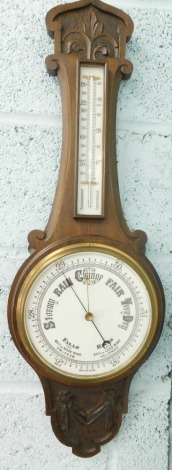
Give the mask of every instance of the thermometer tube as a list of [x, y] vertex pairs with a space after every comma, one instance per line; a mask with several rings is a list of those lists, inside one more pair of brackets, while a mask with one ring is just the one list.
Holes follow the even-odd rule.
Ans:
[[77, 205], [77, 215], [90, 216], [102, 216], [102, 200], [103, 182], [104, 148], [103, 135], [104, 97], [105, 80], [104, 75], [104, 65], [92, 65], [88, 66], [83, 63], [80, 68], [79, 112], [79, 128], [78, 151]]

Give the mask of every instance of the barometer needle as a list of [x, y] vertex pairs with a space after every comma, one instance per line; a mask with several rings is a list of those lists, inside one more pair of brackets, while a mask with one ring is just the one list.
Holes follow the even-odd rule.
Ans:
[[[93, 324], [103, 341], [103, 345], [102, 346], [104, 347], [111, 342], [107, 341], [106, 341], [100, 332], [95, 323], [92, 318], [91, 320], [92, 324]], [[70, 286], [71, 288], [78, 300], [87, 314], [89, 313], [87, 309], [85, 307], [75, 290], [71, 284]], [[88, 295], [88, 282], [87, 284], [88, 275], [86, 276], [87, 290], [87, 297]], [[63, 276], [64, 274], [65, 279], [67, 279], [65, 274], [62, 270]], [[88, 309], [89, 307], [89, 296], [88, 298]]]
[[[86, 309], [78, 295], [72, 285], [70, 285], [71, 288], [78, 300], [84, 309], [87, 314], [87, 309]], [[67, 280], [67, 279], [64, 272], [62, 271], [63, 274], [66, 280]]]
[[92, 323], [98, 332], [101, 337], [103, 341], [104, 343], [105, 341], [102, 335], [96, 325], [93, 320], [92, 321], [91, 319]]

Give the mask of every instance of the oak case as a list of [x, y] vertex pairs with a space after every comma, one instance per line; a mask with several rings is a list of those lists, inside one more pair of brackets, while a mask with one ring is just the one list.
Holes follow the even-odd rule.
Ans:
[[[51, 416], [52, 427], [60, 442], [72, 447], [73, 453], [82, 457], [90, 457], [100, 451], [100, 445], [106, 443], [115, 436], [121, 424], [122, 414], [127, 412], [129, 388], [133, 375], [141, 364], [146, 360], [158, 341], [163, 323], [164, 309], [164, 296], [161, 282], [154, 268], [144, 255], [146, 239], [146, 234], [139, 230], [131, 232], [124, 219], [119, 194], [115, 145], [116, 109], [117, 95], [121, 79], [129, 78], [132, 72], [132, 65], [125, 57], [125, 46], [133, 31], [133, 23], [129, 16], [119, 10], [97, 0], [91, 2], [84, 0], [67, 5], [63, 5], [53, 8], [47, 15], [46, 22], [48, 31], [55, 39], [55, 53], [47, 58], [46, 64], [50, 73], [59, 76], [63, 109], [63, 140], [61, 165], [57, 188], [51, 214], [45, 231], [33, 230], [28, 237], [31, 255], [21, 267], [13, 283], [9, 299], [8, 310], [9, 325], [14, 342], [23, 356], [38, 374], [44, 389], [46, 404], [46, 413]], [[48, 368], [39, 358], [34, 355], [26, 340], [22, 321], [23, 307], [27, 290], [27, 281], [31, 278], [31, 282], [37, 267], [41, 270], [56, 252], [60, 253], [66, 249], [71, 251], [75, 245], [79, 251], [84, 246], [112, 250], [129, 263], [141, 274], [151, 298], [154, 312], [154, 317], [152, 333], [141, 355], [127, 366], [120, 375], [113, 375], [104, 379], [99, 378], [95, 381], [73, 380]], [[106, 74], [104, 137], [104, 151], [105, 157], [103, 185], [103, 213], [101, 217], [76, 216], [76, 197], [78, 142], [78, 110], [79, 68], [81, 63], [96, 63], [105, 65]]]

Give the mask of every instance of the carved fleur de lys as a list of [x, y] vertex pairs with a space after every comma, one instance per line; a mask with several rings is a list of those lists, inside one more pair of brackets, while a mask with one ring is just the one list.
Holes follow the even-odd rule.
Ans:
[[84, 21], [86, 28], [86, 33], [88, 37], [92, 40], [103, 32], [104, 26], [102, 22], [100, 21], [96, 15], [94, 10], [91, 10], [91, 12], [89, 12], [85, 15], [84, 20]]
[[[79, 55], [81, 59], [94, 59], [92, 60], [100, 59], [106, 57], [117, 57], [119, 47], [118, 34], [116, 33], [114, 38], [114, 28], [110, 35], [106, 32], [107, 26], [106, 24], [106, 29], [104, 23], [100, 20], [98, 16], [93, 9], [89, 9], [84, 15], [81, 20], [79, 26], [78, 31], [75, 31], [76, 23], [78, 27], [78, 23], [77, 18], [73, 19], [73, 31], [69, 31], [68, 33], [63, 35], [63, 53]], [[110, 23], [110, 31], [112, 25]]]

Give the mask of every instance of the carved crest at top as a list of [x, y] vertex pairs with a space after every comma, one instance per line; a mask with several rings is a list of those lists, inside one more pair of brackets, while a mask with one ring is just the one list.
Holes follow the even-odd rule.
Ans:
[[69, 25], [68, 32], [66, 32], [66, 28], [62, 25], [62, 53], [73, 53], [78, 55], [82, 59], [100, 59], [106, 56], [113, 57], [117, 57], [119, 48], [119, 36], [117, 26], [114, 22], [108, 22], [107, 16], [101, 14], [94, 8], [88, 8], [79, 17], [78, 13], [74, 15]]
[[87, 0], [83, 0], [71, 4], [55, 7], [48, 14], [46, 20], [47, 28], [51, 36], [54, 35], [55, 39], [55, 52], [59, 54], [74, 54], [84, 61], [86, 59], [97, 60], [108, 57], [115, 58], [121, 58], [125, 56], [125, 45], [131, 34], [133, 29], [133, 23], [129, 16], [117, 9], [101, 2], [98, 0], [91, 2]]

